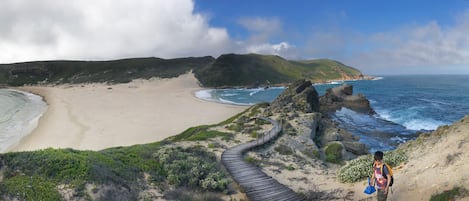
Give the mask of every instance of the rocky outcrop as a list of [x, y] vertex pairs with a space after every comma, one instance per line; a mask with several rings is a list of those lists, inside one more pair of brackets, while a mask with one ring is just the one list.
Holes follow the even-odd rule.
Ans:
[[368, 154], [368, 148], [362, 143], [358, 141], [359, 137], [356, 136], [344, 129], [339, 128], [339, 124], [327, 118], [321, 119], [318, 135], [318, 141], [320, 147], [324, 147], [331, 143], [338, 143], [342, 145], [344, 149], [342, 155], [344, 160], [349, 160], [361, 155]]
[[325, 95], [320, 97], [319, 100], [320, 104], [321, 112], [325, 113], [334, 112], [342, 107], [346, 107], [357, 112], [368, 114], [376, 114], [375, 111], [371, 108], [370, 103], [363, 94], [353, 95], [353, 86], [345, 84], [335, 88], [331, 88], [326, 91]]
[[277, 113], [282, 112], [286, 113], [291, 112], [301, 112], [305, 113], [318, 112], [319, 110], [319, 101], [317, 92], [310, 81], [306, 81], [303, 79], [295, 82], [291, 85], [280, 95], [273, 101], [270, 107], [271, 111]]
[[347, 130], [340, 128], [339, 123], [332, 120], [328, 114], [341, 108], [346, 107], [361, 113], [374, 114], [374, 110], [370, 106], [369, 101], [362, 95], [353, 95], [353, 87], [349, 85], [344, 85], [336, 88], [328, 89], [324, 96], [318, 98], [318, 94], [310, 81], [302, 80], [298, 80], [292, 84], [281, 94], [273, 101], [266, 111], [271, 114], [279, 115], [283, 122], [283, 134], [273, 147], [282, 152], [291, 152], [287, 150], [291, 150], [298, 155], [307, 158], [319, 158], [324, 154], [321, 154], [329, 144], [334, 143], [339, 144], [343, 147], [340, 159], [349, 160], [361, 155], [368, 153], [368, 148], [362, 143], [358, 141], [359, 137], [355, 136]]

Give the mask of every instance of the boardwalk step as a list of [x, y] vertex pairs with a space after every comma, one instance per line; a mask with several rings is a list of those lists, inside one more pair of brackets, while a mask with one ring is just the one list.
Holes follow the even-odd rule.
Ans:
[[252, 149], [272, 140], [278, 135], [281, 130], [281, 125], [277, 122], [267, 118], [260, 118], [270, 122], [274, 127], [261, 139], [238, 145], [227, 150], [222, 153], [222, 162], [223, 164], [233, 177], [235, 181], [239, 184], [251, 201], [275, 200], [288, 201], [304, 201], [303, 197], [297, 194], [292, 190], [286, 186], [280, 183], [263, 172], [257, 167], [244, 161], [243, 154]]

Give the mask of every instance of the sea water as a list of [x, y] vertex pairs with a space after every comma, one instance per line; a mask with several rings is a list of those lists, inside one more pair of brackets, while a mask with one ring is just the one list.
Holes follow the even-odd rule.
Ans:
[[[347, 109], [342, 109], [333, 114], [333, 118], [341, 123], [341, 126], [360, 137], [360, 141], [364, 143], [369, 147], [370, 151], [394, 149], [399, 144], [416, 137], [418, 132], [435, 130], [438, 126], [450, 124], [469, 114], [469, 75], [409, 75], [405, 76], [383, 76], [373, 80], [347, 81], [343, 82], [354, 86], [354, 94], [360, 93], [366, 96], [370, 101], [371, 105], [377, 114], [373, 116], [363, 115]], [[206, 100], [232, 104], [249, 105], [261, 102], [272, 102], [285, 88], [276, 88], [203, 90], [196, 93], [198, 97]], [[339, 86], [344, 83], [338, 82], [324, 84], [313, 84], [320, 96], [329, 88]]]
[[37, 126], [39, 118], [40, 118], [47, 108], [47, 104], [43, 101], [42, 97], [36, 95], [15, 90], [5, 89], [0, 89], [0, 153], [3, 153], [13, 146], [19, 143], [21, 139], [33, 131], [33, 129]]

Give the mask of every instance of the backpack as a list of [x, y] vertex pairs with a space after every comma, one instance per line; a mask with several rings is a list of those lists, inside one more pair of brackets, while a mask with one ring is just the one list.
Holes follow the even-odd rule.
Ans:
[[[393, 172], [391, 166], [386, 163], [383, 163], [383, 165], [385, 165], [391, 177], [391, 180], [389, 186], [391, 187], [393, 185], [394, 181]], [[380, 170], [382, 174], [383, 177], [387, 178], [387, 177], [383, 170], [383, 166], [381, 166], [381, 170]]]

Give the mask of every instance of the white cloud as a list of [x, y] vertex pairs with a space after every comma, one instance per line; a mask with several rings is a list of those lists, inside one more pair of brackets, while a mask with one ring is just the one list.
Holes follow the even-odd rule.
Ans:
[[[455, 73], [460, 72], [469, 73], [469, 10], [456, 19], [454, 24], [444, 26], [436, 21], [432, 21], [425, 24], [404, 27], [396, 30], [385, 33], [374, 34], [369, 37], [364, 46], [369, 46], [366, 51], [355, 53], [352, 57], [347, 59], [352, 65], [360, 66], [367, 71], [374, 73], [420, 73], [424, 74], [429, 73]], [[467, 67], [460, 67], [465, 65]]]
[[265, 33], [274, 34], [280, 32], [282, 28], [282, 22], [277, 18], [256, 17], [246, 17], [238, 20], [238, 23], [248, 30], [253, 32], [260, 33]]
[[280, 19], [275, 17], [267, 18], [269, 17], [245, 17], [238, 20], [238, 24], [239, 24], [247, 30], [248, 30], [250, 34], [248, 38], [244, 41], [238, 42], [237, 51], [241, 53], [255, 53], [262, 54], [277, 55], [289, 58], [296, 57], [296, 48], [288, 42], [280, 40], [281, 42], [277, 43], [273, 43], [270, 41], [274, 41], [284, 35], [283, 27], [282, 23]]
[[249, 53], [267, 54], [272, 55], [278, 55], [282, 56], [289, 55], [291, 50], [293, 47], [287, 42], [281, 42], [277, 44], [274, 44], [266, 43], [250, 45], [246, 47], [246, 52]]
[[190, 0], [142, 0], [138, 1], [128, 0], [102, 0], [98, 1], [90, 0], [63, 1], [55, 0], [37, 0], [33, 1], [21, 0], [1, 0], [0, 5], [2, 11], [0, 15], [0, 63], [33, 60], [58, 59], [111, 59], [127, 57], [133, 57], [154, 56], [168, 58], [188, 56], [195, 56], [216, 55], [230, 50], [233, 46], [226, 29], [213, 27], [208, 24], [208, 19], [204, 16], [194, 12], [194, 3]]

